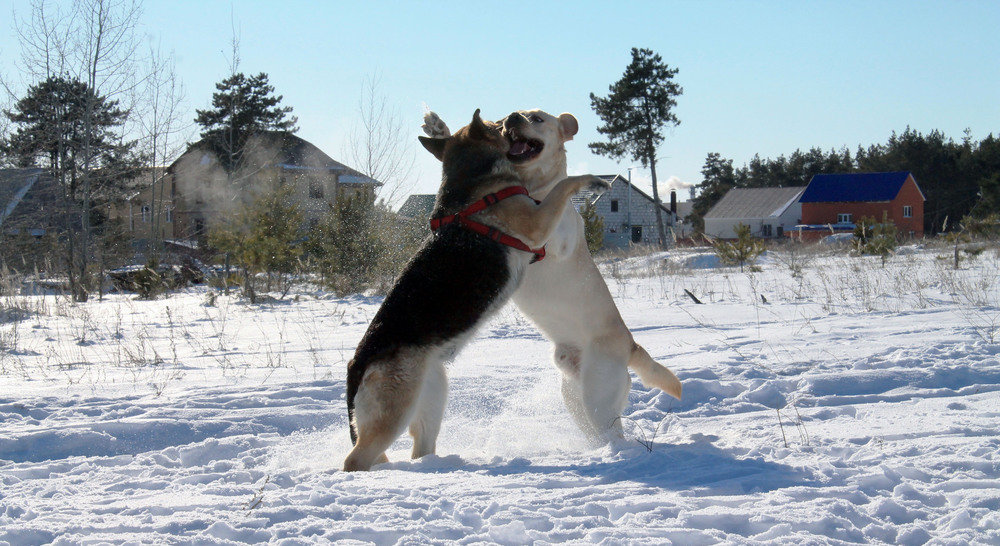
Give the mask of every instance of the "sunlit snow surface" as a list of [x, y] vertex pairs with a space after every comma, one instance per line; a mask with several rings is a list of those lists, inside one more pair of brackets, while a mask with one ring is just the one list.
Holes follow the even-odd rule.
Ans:
[[[760, 273], [715, 267], [709, 254], [683, 251], [605, 262], [601, 269], [635, 338], [685, 383], [682, 402], [634, 382], [623, 421], [628, 437], [614, 446], [590, 446], [564, 410], [548, 343], [513, 307], [506, 307], [450, 366], [450, 397], [436, 456], [410, 462], [408, 436], [390, 450], [390, 462], [367, 473], [347, 474], [338, 470], [349, 448], [344, 397], [345, 365], [381, 299], [299, 291], [299, 297], [254, 306], [224, 294], [207, 307], [208, 289], [194, 289], [149, 303], [118, 295], [76, 307], [52, 296], [4, 296], [0, 324], [0, 544], [181, 543], [202, 544], [368, 542], [381, 544], [470, 543], [747, 544], [776, 543], [1000, 544], [1000, 258], [991, 250], [953, 270], [943, 251], [907, 247], [882, 267], [878, 258], [845, 257], [842, 250], [824, 248], [821, 253], [772, 253], [762, 258]], [[682, 290], [688, 289], [705, 303], [696, 305]]]

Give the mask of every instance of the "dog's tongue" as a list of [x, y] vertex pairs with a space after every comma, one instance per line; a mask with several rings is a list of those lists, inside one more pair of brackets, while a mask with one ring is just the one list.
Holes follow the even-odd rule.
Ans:
[[509, 151], [509, 155], [520, 155], [524, 154], [528, 152], [530, 148], [526, 141], [519, 141], [513, 143]]

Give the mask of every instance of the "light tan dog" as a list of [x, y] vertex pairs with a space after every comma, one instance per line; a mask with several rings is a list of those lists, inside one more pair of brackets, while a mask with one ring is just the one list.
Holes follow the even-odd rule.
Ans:
[[[548, 242], [546, 259], [527, 268], [524, 279], [512, 299], [554, 344], [554, 362], [562, 373], [562, 394], [568, 410], [583, 431], [593, 438], [608, 440], [622, 436], [621, 416], [631, 383], [627, 368], [633, 368], [644, 384], [658, 388], [680, 400], [682, 384], [671, 371], [653, 360], [644, 348], [636, 344], [624, 322], [602, 277], [587, 248], [582, 217], [568, 206]], [[578, 132], [578, 121], [569, 113], [553, 116], [541, 110], [515, 111], [502, 121], [503, 133], [512, 144], [508, 156], [533, 198], [544, 199], [567, 174], [566, 143]], [[449, 135], [447, 125], [431, 111], [425, 117], [424, 131], [434, 138]]]

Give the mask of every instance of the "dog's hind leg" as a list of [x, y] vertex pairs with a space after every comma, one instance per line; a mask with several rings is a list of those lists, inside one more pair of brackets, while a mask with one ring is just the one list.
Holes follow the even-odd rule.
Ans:
[[582, 388], [579, 376], [574, 376], [564, 375], [561, 379], [561, 392], [566, 408], [574, 422], [578, 427], [588, 438], [593, 439], [599, 436], [598, 431], [594, 429], [593, 425], [588, 416], [582, 400]]
[[582, 389], [580, 377], [581, 351], [578, 347], [566, 344], [556, 344], [553, 359], [556, 366], [562, 374], [561, 383], [561, 394], [568, 412], [575, 423], [589, 438], [597, 435], [587, 415], [582, 400]]
[[623, 358], [617, 358], [605, 352], [606, 347], [596, 344], [585, 351], [581, 363], [580, 378], [581, 388], [581, 400], [585, 414], [593, 427], [604, 440], [614, 440], [623, 436], [621, 415], [626, 403], [631, 381]]
[[357, 433], [357, 442], [345, 460], [344, 467], [346, 471], [369, 470], [373, 464], [386, 460], [385, 452], [399, 435], [403, 432], [413, 416], [421, 385], [423, 362], [413, 361], [404, 363], [394, 362], [370, 366], [362, 381], [355, 398], [354, 416]]
[[436, 442], [445, 409], [447, 397], [447, 377], [444, 362], [439, 360], [428, 363], [417, 405], [416, 413], [410, 425], [409, 431], [413, 439], [412, 459], [416, 459], [435, 452]]

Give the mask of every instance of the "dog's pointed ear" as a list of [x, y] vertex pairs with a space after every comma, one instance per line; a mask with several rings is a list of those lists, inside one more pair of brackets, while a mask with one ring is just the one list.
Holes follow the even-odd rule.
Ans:
[[577, 134], [579, 128], [577, 120], [572, 114], [566, 113], [561, 113], [558, 118], [561, 132], [564, 141], [572, 140], [574, 135]]
[[488, 137], [488, 130], [480, 116], [480, 109], [477, 108], [474, 114], [472, 121], [469, 125], [469, 137], [478, 140], [486, 140]]
[[439, 161], [443, 161], [443, 155], [446, 144], [451, 137], [445, 138], [435, 138], [420, 136], [417, 137], [425, 149], [435, 156]]

